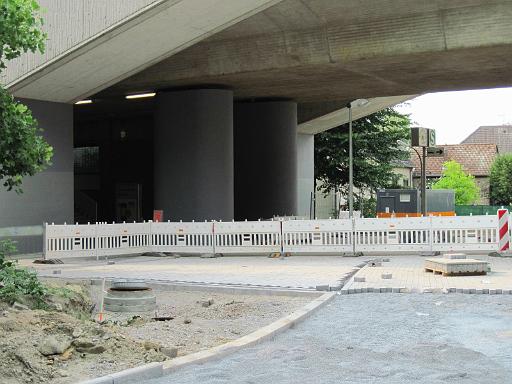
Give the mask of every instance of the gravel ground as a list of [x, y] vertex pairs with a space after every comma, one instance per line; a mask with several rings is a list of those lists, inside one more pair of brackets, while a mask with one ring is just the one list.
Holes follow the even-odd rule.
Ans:
[[[107, 312], [105, 316], [107, 320], [124, 323], [135, 316], [141, 316], [131, 326], [123, 328], [126, 336], [138, 341], [151, 341], [166, 347], [178, 347], [178, 355], [183, 355], [213, 347], [236, 339], [293, 312], [313, 300], [312, 296], [299, 296], [295, 297], [276, 295], [240, 295], [194, 291], [170, 291], [154, 290], [158, 303], [157, 312], [158, 316], [168, 316], [174, 319], [167, 321], [150, 321], [155, 316], [155, 312], [143, 313], [117, 313]], [[202, 303], [212, 303], [206, 307]]]
[[338, 296], [333, 302], [309, 319], [271, 341], [229, 356], [219, 361], [185, 368], [163, 378], [145, 382], [149, 384], [180, 383], [270, 383], [274, 384], [307, 382], [326, 383], [468, 383], [512, 383], [512, 297], [506, 296], [473, 295], [389, 294], [365, 294], [349, 296]]

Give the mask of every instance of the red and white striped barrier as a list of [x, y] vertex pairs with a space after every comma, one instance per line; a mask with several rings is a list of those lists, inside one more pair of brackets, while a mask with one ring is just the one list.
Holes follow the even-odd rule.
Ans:
[[509, 220], [509, 213], [507, 209], [498, 209], [499, 235], [499, 252], [509, 251], [510, 247]]

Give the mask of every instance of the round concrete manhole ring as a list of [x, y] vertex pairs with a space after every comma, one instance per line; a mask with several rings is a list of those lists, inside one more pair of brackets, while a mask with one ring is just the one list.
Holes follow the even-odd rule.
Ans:
[[147, 290], [149, 289], [146, 283], [142, 281], [132, 280], [114, 280], [111, 287], [112, 290], [123, 290], [130, 291]]

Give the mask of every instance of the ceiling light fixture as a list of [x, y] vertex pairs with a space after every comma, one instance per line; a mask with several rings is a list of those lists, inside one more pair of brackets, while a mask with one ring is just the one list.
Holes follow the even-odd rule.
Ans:
[[91, 104], [93, 101], [89, 99], [85, 99], [87, 100], [81, 100], [76, 102], [75, 105], [87, 104]]
[[156, 92], [152, 92], [150, 93], [144, 93], [140, 94], [126, 95], [125, 98], [128, 99], [132, 99], [145, 98], [154, 97], [156, 94]]

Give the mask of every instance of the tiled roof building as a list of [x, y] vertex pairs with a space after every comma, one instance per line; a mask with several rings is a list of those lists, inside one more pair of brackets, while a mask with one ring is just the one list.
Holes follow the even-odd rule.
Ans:
[[[461, 164], [465, 172], [475, 176], [476, 181], [480, 189], [480, 198], [479, 204], [489, 204], [489, 175], [492, 164], [498, 153], [497, 145], [493, 144], [457, 144], [453, 145], [440, 145], [436, 147], [444, 148], [444, 155], [441, 157], [428, 157], [427, 160], [426, 174], [427, 178], [437, 178], [442, 175], [443, 165], [446, 161], [454, 160]], [[420, 161], [414, 150], [411, 150], [411, 160], [414, 165], [414, 169], [413, 176], [415, 185], [419, 185], [421, 173]], [[416, 148], [420, 154], [421, 154], [421, 148]]]
[[[446, 161], [454, 160], [461, 164], [466, 172], [476, 177], [489, 176], [491, 166], [498, 153], [497, 148], [495, 144], [457, 144], [453, 145], [440, 145], [436, 147], [444, 148], [444, 157], [429, 157], [427, 160], [427, 166], [426, 171], [427, 177], [441, 177], [443, 165]], [[412, 150], [411, 155], [411, 159], [414, 165], [414, 176], [420, 176], [420, 162], [416, 153]], [[416, 148], [420, 154], [421, 156], [421, 148]]]
[[493, 144], [497, 145], [500, 154], [508, 153], [512, 153], [512, 125], [502, 125], [500, 126], [482, 126], [477, 129], [472, 133], [464, 140], [463, 139], [462, 144]]

